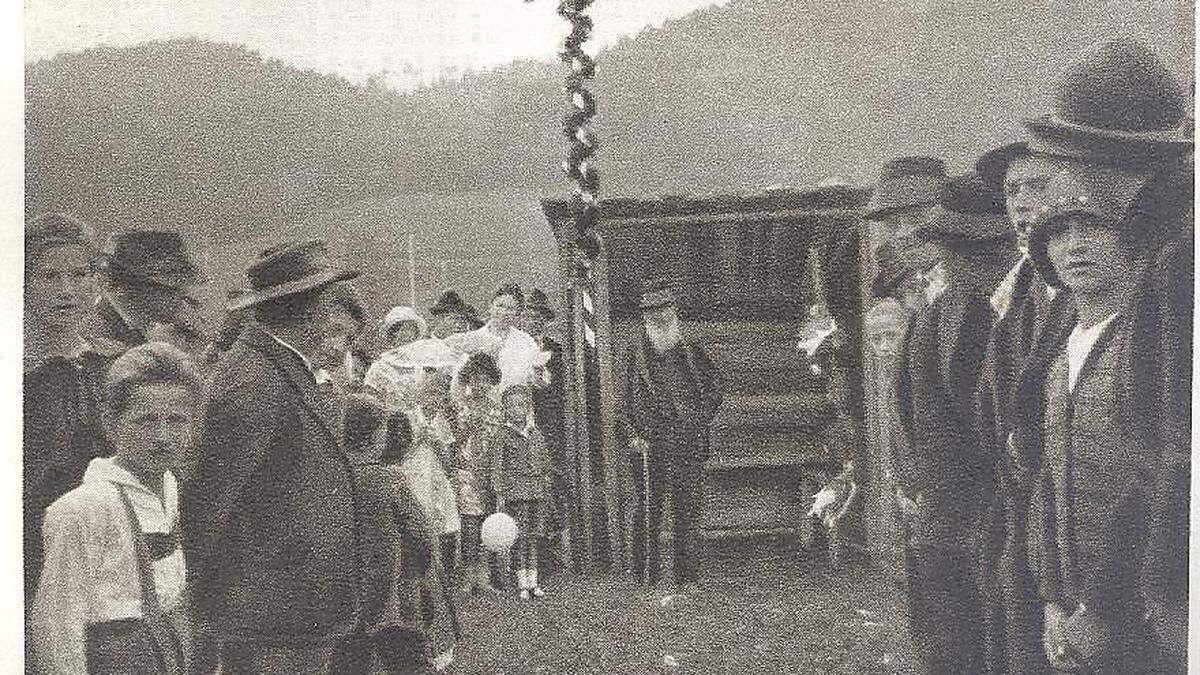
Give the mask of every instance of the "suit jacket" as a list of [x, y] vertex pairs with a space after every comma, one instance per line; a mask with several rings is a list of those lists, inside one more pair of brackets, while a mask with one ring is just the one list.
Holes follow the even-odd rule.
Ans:
[[[1094, 552], [1093, 558], [1100, 561], [1091, 577], [1134, 585], [1138, 599], [1147, 607], [1163, 648], [1181, 659], [1185, 658], [1188, 566], [1188, 487], [1190, 480], [1190, 402], [1184, 392], [1191, 387], [1191, 262], [1180, 259], [1190, 247], [1189, 241], [1179, 247], [1169, 246], [1160, 251], [1139, 281], [1134, 298], [1110, 327], [1117, 365], [1111, 385], [1112, 414], [1104, 422], [1121, 431], [1121, 442], [1141, 451], [1142, 462], [1114, 497], [1113, 520], [1124, 519], [1113, 531], [1119, 533], [1100, 543], [1111, 550]], [[1048, 470], [1039, 463], [1047, 441], [1044, 429], [1050, 374], [1077, 320], [1069, 294], [1061, 291], [1049, 309], [1045, 325], [1021, 374], [1013, 398], [1014, 424], [1013, 446], [1018, 454], [1039, 458], [1038, 475]], [[1045, 595], [1059, 584], [1053, 569], [1041, 566], [1037, 557], [1032, 562], [1039, 571], [1039, 583]], [[1042, 549], [1034, 540], [1038, 525], [1031, 516], [1029, 545], [1032, 553]], [[1041, 494], [1031, 498], [1038, 507]], [[1130, 543], [1136, 542], [1134, 551], [1127, 550]]]
[[189, 574], [201, 618], [211, 622], [219, 637], [228, 641], [284, 644], [347, 635], [355, 625], [357, 588], [355, 507], [350, 464], [341, 447], [332, 407], [322, 402], [315, 380], [300, 358], [256, 325], [249, 325], [220, 363], [206, 400], [195, 475], [184, 487], [181, 503], [181, 527]]
[[527, 436], [507, 423], [497, 428], [492, 438], [492, 446], [489, 450], [493, 463], [493, 484], [496, 495], [508, 501], [546, 499], [549, 495], [551, 469], [550, 460], [545, 440], [536, 426], [529, 429]]
[[534, 389], [533, 395], [535, 421], [550, 445], [552, 454], [561, 454], [563, 447], [563, 419], [565, 400], [563, 349], [561, 345], [553, 339], [547, 337], [542, 340], [542, 348], [551, 354], [546, 366], [551, 379], [549, 386]]
[[981, 293], [965, 291], [952, 286], [932, 304], [922, 309], [913, 317], [906, 335], [898, 371], [897, 396], [900, 422], [908, 445], [908, 456], [900, 468], [901, 483], [910, 494], [924, 494], [931, 508], [930, 519], [935, 539], [947, 542], [968, 532], [977, 517], [981, 501], [990, 487], [985, 455], [976, 435], [973, 402], [992, 319], [990, 304]]

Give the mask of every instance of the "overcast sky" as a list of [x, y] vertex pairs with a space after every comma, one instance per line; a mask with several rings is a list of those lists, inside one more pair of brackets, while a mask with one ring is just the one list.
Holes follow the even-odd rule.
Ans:
[[[482, 69], [520, 59], [554, 59], [568, 23], [556, 14], [558, 0], [343, 0], [25, 0], [25, 54], [27, 62], [98, 45], [125, 46], [155, 39], [191, 36], [246, 45], [264, 54], [302, 67], [337, 73], [357, 82], [386, 70], [389, 83], [401, 89], [468, 69]], [[596, 25], [594, 46], [604, 46], [650, 25], [728, 0], [598, 0], [590, 10]]]

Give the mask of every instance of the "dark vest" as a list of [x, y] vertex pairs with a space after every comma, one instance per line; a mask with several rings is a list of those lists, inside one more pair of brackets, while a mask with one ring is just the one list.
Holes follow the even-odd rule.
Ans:
[[1155, 449], [1139, 445], [1119, 421], [1116, 382], [1121, 369], [1120, 356], [1128, 338], [1118, 317], [1102, 333], [1080, 371], [1074, 392], [1069, 390], [1068, 359], [1065, 348], [1054, 362], [1047, 378], [1044, 424], [1045, 451], [1042, 474], [1034, 496], [1034, 522], [1041, 523], [1038, 532], [1043, 597], [1071, 607], [1082, 602], [1102, 613], [1140, 616], [1142, 606], [1137, 588], [1139, 567], [1147, 531], [1143, 472], [1155, 463]]

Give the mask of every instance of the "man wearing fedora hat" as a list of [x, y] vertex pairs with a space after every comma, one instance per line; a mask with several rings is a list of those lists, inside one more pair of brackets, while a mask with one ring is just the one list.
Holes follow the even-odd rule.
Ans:
[[428, 312], [432, 319], [430, 329], [431, 336], [442, 339], [454, 334], [473, 330], [481, 326], [476, 308], [464, 302], [458, 292], [451, 289], [443, 292], [435, 304], [429, 308]]
[[1192, 142], [1187, 132], [1183, 90], [1151, 50], [1123, 38], [1100, 45], [1066, 73], [1057, 85], [1055, 112], [1025, 123], [1030, 150], [1057, 162], [1029, 239], [1030, 256], [1044, 280], [1059, 289], [1017, 380], [1009, 423], [1009, 461], [1029, 476], [1028, 555], [1043, 611], [1043, 649], [1056, 669], [1106, 673], [1169, 673], [1186, 671], [1188, 508], [1191, 439], [1190, 402], [1192, 291]]
[[103, 292], [97, 303], [95, 333], [97, 338], [111, 341], [126, 348], [142, 344], [151, 339], [167, 340], [188, 351], [197, 351], [206, 339], [206, 331], [198, 302], [193, 295], [194, 289], [205, 281], [205, 276], [193, 261], [180, 234], [176, 232], [145, 230], [130, 230], [115, 234], [111, 240], [111, 252], [106, 253], [101, 260]]
[[264, 251], [248, 269], [248, 290], [231, 303], [230, 310], [253, 313], [214, 374], [200, 435], [194, 477], [183, 486], [181, 505], [183, 539], [199, 619], [219, 644], [223, 673], [349, 673], [333, 656], [353, 654], [361, 605], [360, 582], [379, 570], [358, 570], [354, 488], [349, 461], [341, 446], [339, 421], [317, 382], [318, 362], [336, 302], [335, 285], [358, 275], [333, 265], [321, 240], [286, 243]]
[[866, 220], [882, 223], [887, 227], [889, 238], [902, 237], [923, 222], [926, 212], [937, 203], [947, 176], [944, 160], [927, 156], [906, 156], [887, 161], [881, 170], [880, 179], [865, 208], [864, 216]]
[[522, 310], [521, 327], [534, 339], [540, 350], [551, 355], [545, 367], [549, 377], [549, 385], [533, 389], [534, 418], [547, 443], [552, 467], [549, 534], [543, 541], [547, 549], [541, 559], [552, 564], [543, 566], [543, 571], [552, 574], [556, 569], [569, 565], [569, 534], [567, 529], [570, 488], [566, 470], [566, 453], [564, 414], [565, 399], [562, 345], [546, 333], [547, 326], [556, 316], [544, 291], [533, 288]]
[[673, 288], [665, 280], [650, 281], [638, 302], [645, 330], [627, 359], [624, 411], [634, 452], [633, 469], [640, 505], [634, 527], [646, 536], [634, 536], [635, 572], [642, 572], [653, 584], [660, 577], [658, 544], [666, 492], [670, 491], [672, 508], [674, 553], [673, 569], [676, 582], [684, 584], [698, 580], [699, 572], [694, 566], [693, 529], [700, 521], [704, 465], [709, 456], [709, 427], [721, 404], [723, 396], [719, 371], [701, 346], [684, 338]]
[[992, 314], [988, 298], [1015, 254], [1000, 195], [987, 189], [973, 174], [949, 180], [938, 203], [909, 237], [938, 249], [934, 269], [927, 273], [926, 305], [913, 316], [903, 344], [898, 370], [897, 406], [908, 455], [900, 462], [901, 509], [917, 513], [918, 521], [909, 539], [906, 565], [908, 580], [911, 631], [927, 673], [978, 673], [982, 666], [981, 614], [974, 586], [972, 553], [979, 506], [988, 495], [990, 471], [974, 433], [974, 398]]
[[1007, 438], [1010, 432], [1012, 395], [1017, 379], [1056, 292], [1040, 275], [1028, 254], [1029, 235], [1044, 200], [1046, 186], [1059, 160], [1032, 152], [1027, 141], [1017, 141], [988, 151], [976, 163], [976, 173], [993, 190], [1003, 192], [1007, 217], [1013, 229], [1018, 259], [990, 296], [995, 319], [985, 351], [976, 406], [980, 440], [991, 463], [994, 489], [981, 519], [979, 572], [984, 622], [986, 671], [995, 675], [1012, 672], [1037, 673], [1048, 669], [1042, 647], [1042, 612], [1025, 553], [1029, 473], [1009, 470], [1017, 465], [1008, 460]]

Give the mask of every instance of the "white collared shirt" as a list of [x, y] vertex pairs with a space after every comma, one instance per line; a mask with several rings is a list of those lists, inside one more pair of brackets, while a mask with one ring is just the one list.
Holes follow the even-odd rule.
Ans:
[[[300, 358], [306, 368], [314, 377], [318, 383], [330, 381], [329, 374], [322, 369], [315, 368], [311, 360], [298, 349], [286, 341], [279, 337], [269, 331], [265, 331], [274, 340]], [[324, 372], [324, 377], [320, 374]]]
[[[81, 485], [54, 502], [46, 511], [43, 528], [45, 549], [43, 569], [32, 609], [33, 651], [41, 673], [66, 675], [86, 672], [86, 626], [119, 619], [142, 618], [142, 600], [134, 531], [116, 485], [124, 487], [143, 532], [177, 533], [178, 497], [176, 480], [169, 471], [164, 474], [162, 499], [109, 457], [91, 460]], [[160, 607], [167, 612], [181, 603], [185, 577], [185, 564], [181, 547], [151, 565]]]
[[1068, 337], [1067, 349], [1069, 374], [1069, 390], [1073, 391], [1082, 368], [1100, 336], [1108, 325], [1117, 317], [1117, 313], [1113, 313], [1103, 320], [1088, 328], [1084, 328], [1077, 324]]

